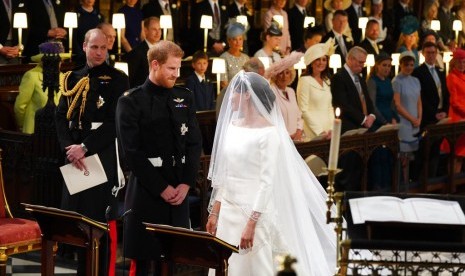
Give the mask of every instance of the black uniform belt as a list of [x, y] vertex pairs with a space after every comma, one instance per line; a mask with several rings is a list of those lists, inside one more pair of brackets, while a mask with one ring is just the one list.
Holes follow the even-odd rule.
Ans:
[[[171, 163], [166, 163], [168, 162], [172, 162], [172, 167], [173, 166], [177, 165], [176, 164], [175, 156], [171, 156], [171, 158], [167, 157], [164, 158], [160, 157], [156, 157], [148, 158], [148, 159], [154, 167], [162, 167], [164, 163], [165, 165], [166, 166]], [[186, 163], [185, 162], [185, 156], [182, 156], [181, 161], [182, 164]]]

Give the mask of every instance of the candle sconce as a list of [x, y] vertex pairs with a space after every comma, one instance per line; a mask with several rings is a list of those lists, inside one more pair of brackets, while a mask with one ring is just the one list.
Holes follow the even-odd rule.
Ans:
[[19, 13], [15, 13], [13, 19], [13, 28], [17, 28], [18, 30], [18, 41], [19, 55], [19, 59], [21, 63], [22, 53], [23, 49], [24, 51], [24, 47], [22, 43], [22, 29], [24, 29], [28, 28], [27, 16], [26, 13], [18, 12]]

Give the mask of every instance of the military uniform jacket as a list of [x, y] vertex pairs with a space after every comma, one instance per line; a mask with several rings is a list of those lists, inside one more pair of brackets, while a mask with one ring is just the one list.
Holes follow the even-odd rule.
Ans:
[[69, 120], [67, 118], [69, 103], [75, 96], [62, 96], [56, 111], [56, 124], [59, 143], [63, 151], [68, 145], [84, 143], [88, 149], [86, 156], [98, 154], [108, 178], [108, 182], [70, 196], [66, 186], [64, 188], [62, 202], [62, 208], [79, 212], [93, 219], [104, 221], [106, 207], [111, 205], [111, 217], [115, 217], [117, 212], [116, 199], [111, 193], [112, 187], [117, 184], [115, 142], [116, 135], [115, 126], [115, 111], [118, 98], [129, 88], [128, 79], [124, 73], [111, 67], [105, 64], [90, 68], [86, 66], [79, 70], [72, 72], [67, 81], [66, 86], [68, 90], [72, 89], [81, 78], [89, 76], [90, 88], [88, 92], [84, 111], [80, 116], [81, 99], [78, 100]]
[[160, 195], [169, 185], [175, 187], [182, 183], [194, 186], [200, 163], [201, 141], [201, 136], [196, 117], [193, 95], [189, 90], [179, 87], [169, 89], [157, 86], [148, 79], [143, 85], [133, 89], [119, 99], [116, 115], [118, 138], [123, 149], [125, 162], [131, 172], [125, 198], [125, 210], [132, 209], [132, 213], [127, 217], [125, 232], [126, 246], [126, 256], [138, 259], [152, 259], [157, 257], [157, 243], [144, 229], [141, 222], [159, 223], [183, 227], [189, 227], [189, 208], [187, 196], [181, 205], [173, 206], [165, 202]]

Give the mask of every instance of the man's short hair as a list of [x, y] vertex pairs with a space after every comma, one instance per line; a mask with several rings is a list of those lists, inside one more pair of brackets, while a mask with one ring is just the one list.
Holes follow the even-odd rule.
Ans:
[[368, 54], [367, 51], [363, 48], [359, 46], [353, 46], [349, 51], [347, 55], [347, 58], [352, 57], [357, 57], [362, 54], [365, 56], [369, 55]]
[[334, 18], [339, 15], [342, 16], [348, 17], [348, 15], [346, 11], [344, 10], [336, 10], [333, 15], [333, 19]]
[[437, 50], [438, 48], [437, 44], [430, 41], [427, 41], [423, 43], [422, 48], [423, 49], [431, 47], [435, 47]]
[[86, 32], [84, 40], [85, 44], [86, 42], [87, 44], [90, 39], [90, 36], [95, 33], [96, 34], [100, 34], [104, 36], [106, 39], [106, 36], [104, 32], [100, 29], [96, 28], [92, 29], [91, 29]]
[[260, 59], [256, 57], [252, 57], [246, 62], [244, 64], [242, 68], [247, 72], [252, 72], [259, 73], [261, 68], [264, 69], [264, 66]]
[[175, 57], [182, 58], [184, 54], [184, 51], [176, 44], [170, 41], [166, 41], [164, 40], [157, 43], [148, 50], [147, 57], [150, 65], [153, 60], [157, 60], [159, 64], [164, 64], [167, 60], [169, 56], [173, 56]]
[[155, 21], [159, 23], [160, 21], [159, 17], [154, 16], [150, 16], [150, 17], [144, 19], [143, 22], [144, 27], [147, 28], [149, 27], [151, 21]]
[[370, 19], [367, 23], [366, 25], [366, 29], [368, 29], [368, 28], [372, 26], [370, 25], [377, 24], [379, 25], [379, 22], [378, 21], [374, 19]]
[[204, 51], [200, 50], [196, 51], [193, 55], [192, 59], [192, 63], [195, 63], [196, 62], [200, 59], [204, 59], [208, 60], [209, 57], [208, 56]]

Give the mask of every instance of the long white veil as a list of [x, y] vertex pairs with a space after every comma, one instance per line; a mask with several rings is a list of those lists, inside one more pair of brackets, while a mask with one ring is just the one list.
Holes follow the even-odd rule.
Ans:
[[311, 275], [318, 276], [333, 275], [336, 265], [336, 237], [333, 225], [326, 224], [326, 202], [327, 194], [297, 151], [293, 142], [288, 135], [285, 124], [278, 107], [275, 103], [275, 96], [267, 80], [255, 73], [240, 71], [231, 81], [225, 94], [217, 124], [208, 177], [211, 179], [213, 188], [209, 210], [224, 186], [228, 184], [226, 180], [228, 165], [223, 156], [226, 145], [225, 140], [229, 127], [233, 124], [240, 124], [244, 120], [248, 120], [247, 125], [254, 127], [275, 126], [279, 135], [279, 160], [275, 169], [276, 173], [272, 182], [273, 188], [272, 200], [277, 211], [271, 223], [275, 224], [288, 249], [289, 253], [297, 258], [297, 269], [298, 275]]

